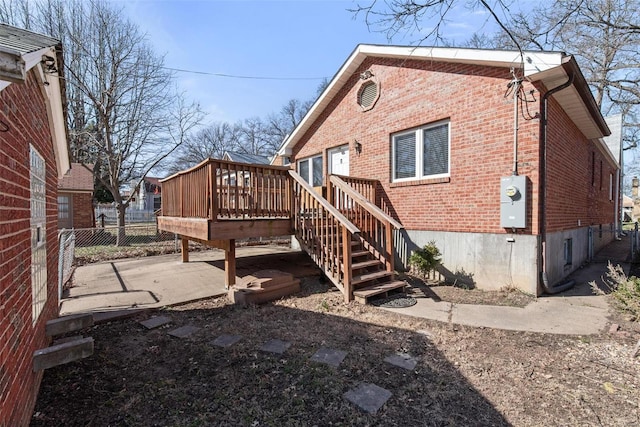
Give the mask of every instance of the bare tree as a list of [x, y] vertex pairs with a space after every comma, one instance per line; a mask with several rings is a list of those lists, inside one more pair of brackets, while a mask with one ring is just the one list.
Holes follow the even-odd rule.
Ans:
[[[102, 0], [60, 2], [49, 0], [35, 3], [31, 10], [31, 29], [52, 35], [62, 41], [65, 52], [65, 82], [70, 105], [68, 121], [72, 152], [77, 160], [96, 164], [95, 171], [97, 178], [112, 195], [118, 212], [118, 225], [121, 231], [116, 244], [124, 244], [125, 212], [132, 198], [121, 194], [120, 188], [131, 183], [135, 190], [139, 187], [145, 175], [184, 142], [187, 135], [201, 121], [202, 115], [197, 104], [188, 104], [175, 88], [173, 75], [165, 69], [163, 57], [157, 55], [137, 26], [126, 18], [122, 10], [113, 8], [112, 4]], [[18, 16], [22, 9], [14, 8], [11, 13]], [[25, 6], [32, 3], [24, 0]]]
[[222, 158], [225, 151], [233, 151], [238, 149], [240, 138], [240, 128], [236, 125], [232, 125], [226, 122], [217, 122], [203, 128], [198, 131], [189, 137], [181, 147], [177, 150], [173, 160], [168, 168], [169, 173], [175, 173], [193, 166], [208, 158]]

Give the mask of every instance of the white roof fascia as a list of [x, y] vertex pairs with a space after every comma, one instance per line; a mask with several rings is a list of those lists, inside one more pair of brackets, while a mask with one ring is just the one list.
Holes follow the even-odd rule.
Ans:
[[277, 154], [283, 156], [290, 156], [294, 145], [302, 135], [306, 132], [317, 117], [367, 57], [431, 59], [440, 62], [444, 62], [470, 64], [508, 68], [513, 67], [519, 67], [524, 63], [524, 73], [525, 77], [542, 73], [560, 66], [565, 55], [560, 52], [524, 52], [524, 61], [521, 61], [521, 56], [519, 52], [511, 51], [459, 48], [419, 47], [367, 45], [360, 44], [352, 53], [335, 75], [327, 87], [293, 131], [284, 141]]
[[[59, 74], [46, 74], [39, 61], [34, 64], [36, 77], [39, 82], [45, 101], [47, 113], [53, 146], [56, 159], [58, 178], [62, 178], [71, 167], [70, 163], [64, 114], [62, 102], [62, 89]], [[45, 54], [49, 54], [54, 58], [56, 57], [54, 48], [48, 48], [37, 51], [40, 59]]]

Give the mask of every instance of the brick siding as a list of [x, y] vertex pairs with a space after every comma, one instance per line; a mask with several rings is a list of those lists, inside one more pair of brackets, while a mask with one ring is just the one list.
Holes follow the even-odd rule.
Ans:
[[[0, 346], [0, 427], [29, 425], [43, 373], [33, 373], [32, 352], [49, 344], [44, 332], [45, 321], [57, 316], [57, 254], [57, 171], [44, 97], [31, 70], [24, 84], [12, 84], [0, 92], [0, 119], [10, 127], [9, 131], [0, 134]], [[30, 205], [29, 144], [33, 145], [44, 159], [46, 166], [46, 197], [47, 301], [36, 325], [32, 324], [32, 288], [30, 272], [31, 260], [30, 225]]]
[[[379, 196], [392, 214], [409, 230], [421, 230], [496, 233], [511, 232], [500, 227], [500, 177], [511, 175], [513, 163], [513, 97], [504, 98], [511, 72], [504, 68], [414, 60], [368, 58], [350, 78], [321, 115], [293, 149], [292, 162], [322, 152], [324, 173], [328, 173], [326, 149], [350, 144], [350, 176], [378, 179], [382, 185]], [[585, 138], [555, 102], [551, 100], [548, 162], [547, 231], [576, 227], [578, 218], [584, 224], [613, 222], [613, 202], [608, 201], [608, 177], [603, 182], [603, 190], [596, 176], [596, 187], [591, 187], [590, 171], [591, 151], [595, 152], [598, 175], [601, 156], [593, 143]], [[391, 134], [446, 119], [450, 121], [450, 177], [412, 182], [391, 183]], [[540, 123], [536, 116], [540, 109], [540, 88], [524, 81], [524, 89], [535, 102], [528, 103], [529, 121], [520, 115], [518, 151], [518, 173], [529, 178], [527, 193], [527, 228], [518, 232], [528, 234], [539, 234], [538, 216], [539, 190]], [[380, 86], [380, 96], [374, 108], [364, 112], [357, 102], [358, 90], [363, 82], [358, 76], [369, 68]], [[612, 166], [603, 161], [603, 174], [613, 172]], [[359, 156], [353, 147], [356, 139], [363, 147]]]

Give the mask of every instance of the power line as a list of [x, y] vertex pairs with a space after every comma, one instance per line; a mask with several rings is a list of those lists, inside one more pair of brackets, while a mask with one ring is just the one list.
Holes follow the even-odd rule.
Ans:
[[322, 80], [327, 77], [282, 77], [260, 76], [236, 75], [232, 74], [218, 73], [190, 70], [168, 67], [161, 67], [161, 68], [172, 71], [179, 72], [195, 74], [215, 76], [216, 77], [231, 78], [242, 79], [265, 80]]

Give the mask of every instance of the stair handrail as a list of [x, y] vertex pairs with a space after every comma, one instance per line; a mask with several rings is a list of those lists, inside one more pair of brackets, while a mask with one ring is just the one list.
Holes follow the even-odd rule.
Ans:
[[290, 170], [289, 172], [290, 176], [308, 192], [328, 211], [352, 234], [356, 234], [360, 233], [360, 229], [350, 221], [336, 208], [332, 205], [323, 197], [316, 193], [311, 185], [306, 182], [297, 172]]
[[[360, 234], [361, 230], [336, 208], [320, 195], [295, 171], [290, 170], [289, 174], [294, 182], [291, 186], [292, 196], [292, 227], [302, 246], [330, 280], [343, 294], [345, 302], [350, 302], [353, 298], [352, 254], [351, 249], [352, 236]], [[295, 194], [296, 182], [299, 186], [297, 195]]]
[[387, 214], [377, 206], [369, 201], [368, 199], [354, 189], [337, 175], [329, 175], [330, 182], [338, 187], [345, 193], [355, 200], [379, 220], [383, 222], [387, 222], [397, 230], [404, 229], [404, 226], [392, 217]]

